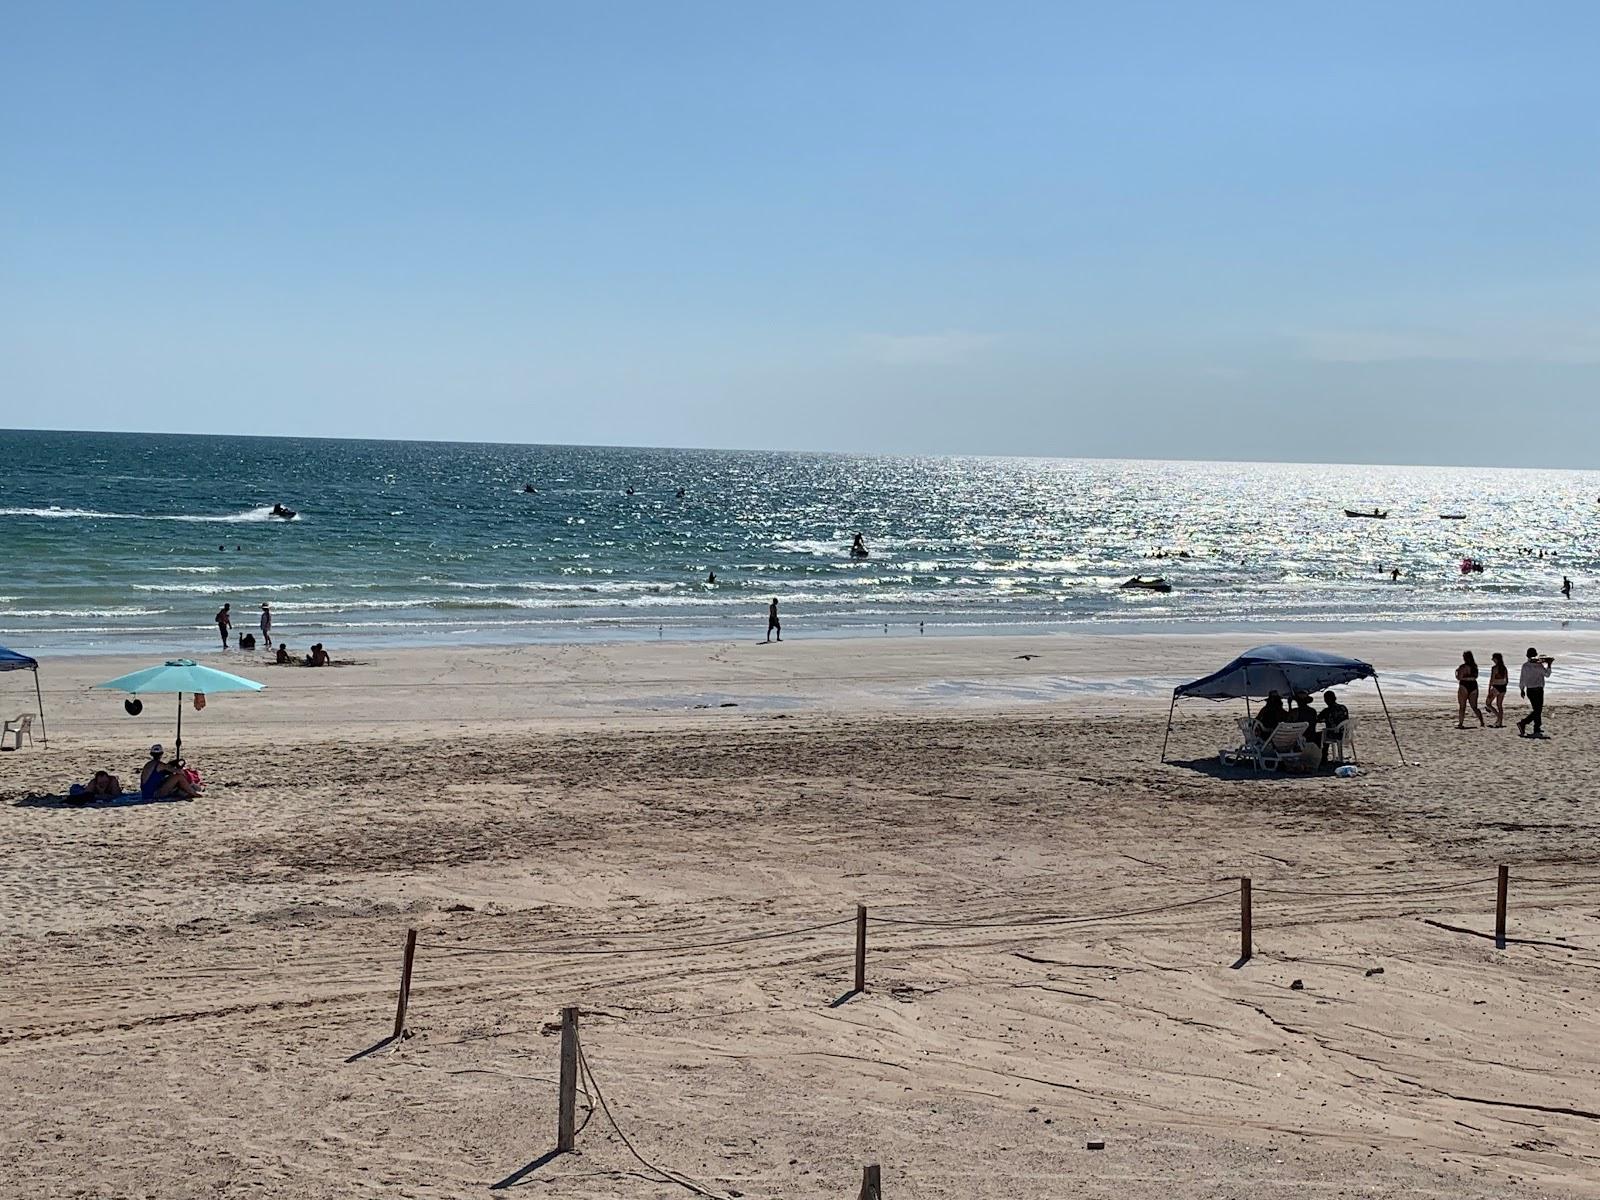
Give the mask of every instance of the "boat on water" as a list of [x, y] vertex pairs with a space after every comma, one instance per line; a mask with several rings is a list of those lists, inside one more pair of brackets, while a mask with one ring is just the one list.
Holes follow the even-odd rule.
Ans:
[[1439, 514], [1439, 519], [1444, 520], [1462, 520], [1466, 519], [1466, 514]]
[[1143, 590], [1161, 593], [1170, 593], [1173, 589], [1171, 584], [1161, 577], [1156, 577], [1148, 580], [1136, 575], [1120, 585], [1121, 589]]
[[1389, 511], [1375, 508], [1370, 511], [1353, 510], [1346, 508], [1343, 514], [1348, 518], [1387, 519]]

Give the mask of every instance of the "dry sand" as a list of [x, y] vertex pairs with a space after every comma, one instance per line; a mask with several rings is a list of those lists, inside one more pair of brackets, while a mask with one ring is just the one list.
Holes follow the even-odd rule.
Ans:
[[[652, 1177], [580, 1097], [579, 1153], [531, 1166], [554, 1145], [558, 1009], [581, 1005], [584, 1052], [614, 1116], [643, 1155], [726, 1197], [855, 1197], [862, 1163], [881, 1162], [888, 1197], [1485, 1196], [1600, 1194], [1600, 854], [1592, 786], [1600, 756], [1594, 638], [1541, 633], [1540, 648], [1559, 655], [1548, 742], [1520, 741], [1512, 729], [1457, 732], [1445, 680], [1462, 643], [1518, 655], [1527, 633], [1306, 639], [1377, 661], [1412, 765], [1398, 766], [1370, 689], [1348, 688], [1370, 772], [1360, 779], [1257, 778], [1212, 767], [1233, 710], [1180, 708], [1170, 765], [1155, 765], [1171, 681], [1208, 670], [1256, 638], [985, 638], [372, 652], [359, 665], [315, 672], [210, 656], [271, 684], [261, 696], [222, 696], [186, 722], [187, 752], [210, 782], [201, 801], [74, 809], [36, 798], [106, 765], [131, 778], [146, 743], [171, 740], [171, 706], [155, 700], [137, 720], [87, 684], [135, 664], [87, 657], [46, 663], [51, 747], [0, 756], [0, 1096], [0, 1194], [8, 1197], [451, 1196], [651, 1197], [687, 1194]], [[374, 1048], [390, 1027], [406, 927], [421, 930], [407, 1041]], [[856, 902], [871, 906], [868, 991], [848, 997]], [[1255, 958], [1238, 969], [1238, 875], [1255, 881]], [[1495, 865], [1512, 864], [1510, 947], [1492, 944]], [[0, 681], [5, 711], [25, 707], [14, 675]], [[700, 946], [824, 923], [807, 935]]]

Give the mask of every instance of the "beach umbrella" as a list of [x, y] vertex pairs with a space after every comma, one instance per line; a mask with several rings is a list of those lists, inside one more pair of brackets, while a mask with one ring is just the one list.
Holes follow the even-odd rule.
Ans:
[[97, 689], [115, 690], [133, 694], [176, 693], [178, 697], [175, 754], [181, 755], [181, 732], [183, 697], [185, 693], [203, 695], [233, 691], [259, 691], [264, 689], [264, 684], [199, 664], [189, 659], [176, 659], [95, 685]]

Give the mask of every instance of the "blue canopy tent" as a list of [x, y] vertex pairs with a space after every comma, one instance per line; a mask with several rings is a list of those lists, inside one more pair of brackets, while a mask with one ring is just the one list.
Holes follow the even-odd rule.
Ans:
[[33, 671], [37, 703], [39, 709], [40, 731], [41, 740], [48, 746], [47, 733], [37, 669], [38, 665], [36, 660], [0, 645], [0, 672], [26, 669]]
[[1161, 758], [1164, 763], [1174, 710], [1179, 698], [1198, 698], [1218, 700], [1245, 698], [1248, 715], [1250, 697], [1265, 697], [1274, 690], [1287, 698], [1301, 691], [1312, 693], [1364, 678], [1372, 678], [1403, 765], [1405, 760], [1374, 666], [1362, 660], [1288, 644], [1270, 644], [1253, 648], [1212, 674], [1175, 688]]

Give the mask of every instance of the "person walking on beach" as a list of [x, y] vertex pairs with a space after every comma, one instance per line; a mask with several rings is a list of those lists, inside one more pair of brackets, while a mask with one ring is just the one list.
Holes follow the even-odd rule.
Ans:
[[1494, 728], [1504, 728], [1504, 703], [1509, 681], [1508, 669], [1501, 653], [1495, 651], [1492, 655], [1492, 664], [1485, 705], [1489, 713], [1498, 717]]
[[270, 635], [270, 631], [272, 624], [272, 614], [268, 603], [262, 602], [259, 624], [264, 644], [264, 648], [271, 649], [273, 644]]
[[1526, 661], [1522, 665], [1519, 680], [1519, 692], [1530, 704], [1531, 712], [1517, 722], [1519, 736], [1527, 736], [1526, 729], [1530, 722], [1533, 727], [1533, 737], [1542, 738], [1542, 715], [1544, 704], [1545, 683], [1550, 675], [1554, 659], [1549, 656], [1540, 656], [1535, 648], [1531, 647], [1527, 651]]
[[1572, 591], [1572, 584], [1570, 578], [1563, 576], [1561, 591], [1565, 599], [1570, 599]]
[[769, 606], [768, 615], [768, 621], [766, 642], [772, 642], [774, 635], [781, 643], [781, 624], [778, 611], [778, 598], [773, 598]]
[[225, 603], [215, 615], [214, 619], [219, 629], [223, 649], [226, 650], [229, 646], [229, 639], [231, 624], [231, 603]]
[[1457, 667], [1455, 674], [1458, 684], [1458, 729], [1465, 729], [1465, 715], [1469, 705], [1479, 721], [1481, 727], [1486, 724], [1478, 703], [1479, 671], [1472, 651], [1464, 651], [1462, 663]]

